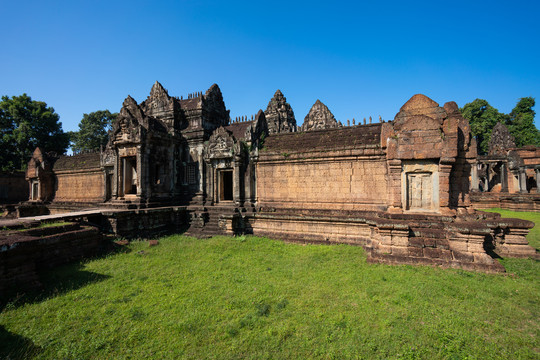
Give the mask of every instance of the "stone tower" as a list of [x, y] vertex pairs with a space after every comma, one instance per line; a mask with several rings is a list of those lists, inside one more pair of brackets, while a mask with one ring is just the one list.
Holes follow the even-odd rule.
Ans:
[[286, 101], [286, 99], [280, 90], [277, 90], [269, 103], [265, 112], [264, 112], [268, 125], [268, 129], [270, 134], [286, 132], [297, 132], [297, 126], [294, 114], [292, 108]]

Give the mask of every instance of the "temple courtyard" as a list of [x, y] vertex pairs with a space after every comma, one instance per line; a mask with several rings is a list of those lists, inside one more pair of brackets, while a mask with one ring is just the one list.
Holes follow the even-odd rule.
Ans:
[[[537, 357], [539, 347], [539, 262], [532, 259], [498, 259], [506, 269], [506, 274], [489, 274], [428, 266], [367, 264], [365, 250], [360, 246], [337, 245], [330, 246], [289, 243], [251, 236], [224, 237], [219, 236], [203, 240], [180, 235], [159, 238], [158, 245], [150, 246], [148, 241], [133, 241], [106, 256], [56, 268], [40, 275], [42, 290], [32, 295], [17, 297], [2, 305], [0, 316], [0, 343], [10, 345], [1, 347], [0, 358], [82, 358], [86, 359], [173, 358], [385, 358], [423, 359], [427, 358], [524, 359]], [[540, 214], [503, 211], [504, 217], [517, 216], [539, 223]], [[540, 249], [540, 228], [534, 227], [527, 237], [531, 245]]]

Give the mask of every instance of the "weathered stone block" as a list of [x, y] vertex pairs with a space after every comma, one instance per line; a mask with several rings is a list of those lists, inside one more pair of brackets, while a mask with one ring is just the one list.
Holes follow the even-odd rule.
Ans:
[[435, 248], [428, 247], [424, 248], [424, 255], [429, 258], [439, 258], [441, 255], [441, 249]]
[[410, 246], [406, 249], [408, 249], [408, 252], [409, 256], [416, 257], [422, 257], [424, 256], [423, 249], [422, 247], [410, 247]]
[[402, 246], [392, 246], [392, 252], [391, 250], [392, 255], [399, 256], [408, 256], [409, 254], [408, 247]]
[[457, 251], [452, 251], [453, 257], [456, 261], [465, 262], [473, 262], [474, 258], [472, 254], [467, 252]]

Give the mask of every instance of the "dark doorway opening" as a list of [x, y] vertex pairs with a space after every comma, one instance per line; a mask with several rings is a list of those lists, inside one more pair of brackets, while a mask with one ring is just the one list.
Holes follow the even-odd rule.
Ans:
[[219, 196], [220, 194], [219, 200], [222, 201], [232, 201], [233, 199], [233, 171], [231, 170], [223, 170], [221, 171], [220, 172], [220, 186], [219, 188], [220, 192]]
[[105, 200], [107, 201], [111, 199], [112, 195], [112, 191], [113, 175], [112, 171], [109, 173], [107, 173], [106, 178], [106, 189]]

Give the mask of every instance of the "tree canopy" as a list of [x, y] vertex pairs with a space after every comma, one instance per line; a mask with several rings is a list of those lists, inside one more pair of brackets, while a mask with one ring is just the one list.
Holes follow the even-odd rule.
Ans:
[[70, 139], [72, 142], [72, 149], [74, 153], [85, 151], [99, 150], [101, 146], [106, 146], [108, 139], [108, 133], [118, 114], [116, 113], [112, 113], [108, 110], [101, 110], [82, 115], [83, 117], [79, 124], [79, 132], [70, 132]]
[[69, 145], [69, 135], [62, 130], [62, 125], [59, 121], [59, 116], [52, 107], [48, 107], [45, 102], [32, 100], [26, 93], [21, 95], [10, 97], [2, 96], [0, 103], [0, 128], [1, 132], [0, 143], [0, 170], [5, 171], [11, 171], [25, 169], [28, 161], [36, 147], [40, 147], [45, 151], [53, 151], [59, 154], [64, 154]]
[[540, 135], [538, 130], [534, 124], [535, 111], [531, 108], [535, 106], [535, 99], [531, 97], [524, 97], [519, 100], [517, 104], [509, 115], [507, 122], [508, 128], [510, 132], [515, 138], [516, 146], [521, 147], [527, 145], [531, 145], [540, 146]]
[[483, 99], [477, 99], [460, 109], [463, 117], [469, 120], [472, 134], [476, 137], [477, 141], [479, 154], [486, 154], [489, 149], [489, 143], [492, 130], [499, 121], [507, 126], [510, 132], [515, 138], [516, 146], [521, 147], [525, 145], [531, 145], [540, 146], [540, 135], [534, 124], [534, 119], [535, 113], [532, 109], [536, 103], [533, 97], [526, 97], [520, 99], [515, 107], [510, 114], [505, 114], [500, 112]]

